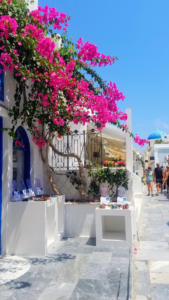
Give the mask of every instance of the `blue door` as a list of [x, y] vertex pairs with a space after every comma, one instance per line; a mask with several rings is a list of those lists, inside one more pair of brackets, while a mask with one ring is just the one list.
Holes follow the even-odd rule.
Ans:
[[[1, 253], [1, 228], [2, 226], [1, 227], [2, 215], [2, 181], [3, 165], [3, 131], [0, 130], [0, 255]], [[0, 117], [0, 128], [3, 128], [3, 119], [4, 118]]]

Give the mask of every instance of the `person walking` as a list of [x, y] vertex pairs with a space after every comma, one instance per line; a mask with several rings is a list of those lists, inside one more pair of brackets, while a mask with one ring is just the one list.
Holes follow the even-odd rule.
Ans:
[[164, 190], [168, 189], [167, 188], [167, 186], [166, 177], [168, 172], [167, 168], [168, 168], [167, 166], [164, 170], [163, 168], [165, 175], [164, 186]]
[[148, 191], [148, 196], [150, 196], [150, 190], [151, 192], [152, 197], [153, 195], [153, 173], [151, 167], [148, 167], [148, 169], [145, 173], [145, 180], [147, 185]]
[[167, 187], [167, 193], [169, 193], [169, 167], [168, 166], [166, 167], [167, 171], [165, 178], [165, 180]]
[[157, 163], [153, 173], [154, 183], [156, 183], [157, 189], [157, 195], [156, 193], [157, 197], [159, 194], [159, 188], [161, 188], [161, 195], [163, 191], [163, 183], [165, 180], [165, 174], [162, 168], [161, 169], [159, 163]]

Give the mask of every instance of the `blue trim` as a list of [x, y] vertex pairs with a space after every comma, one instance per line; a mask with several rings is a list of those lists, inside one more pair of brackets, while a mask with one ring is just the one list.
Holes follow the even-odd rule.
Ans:
[[15, 133], [17, 137], [21, 131], [21, 140], [25, 146], [25, 148], [19, 149], [18, 150], [24, 151], [24, 177], [23, 179], [25, 183], [27, 179], [30, 179], [30, 145], [29, 140], [27, 134], [25, 130], [22, 126], [19, 126], [16, 131]]
[[20, 148], [16, 150], [20, 151], [24, 151], [23, 152], [27, 151], [27, 149], [20, 147]]
[[0, 65], [0, 101], [3, 101], [4, 103], [4, 73], [2, 65]]
[[[1, 227], [2, 219], [2, 183], [3, 167], [3, 131], [0, 130], [0, 255], [1, 253], [1, 233], [2, 225]], [[3, 119], [4, 118], [0, 117], [0, 128], [3, 128]]]

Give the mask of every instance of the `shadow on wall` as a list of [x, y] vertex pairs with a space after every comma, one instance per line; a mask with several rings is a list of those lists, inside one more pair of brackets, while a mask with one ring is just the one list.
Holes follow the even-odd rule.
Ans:
[[138, 193], [142, 194], [142, 184], [141, 179], [138, 175], [137, 176], [134, 172], [132, 177], [133, 183], [133, 191], [134, 195], [135, 193], [140, 194]]
[[11, 72], [7, 71], [4, 74], [4, 97], [5, 105], [9, 110], [13, 105], [14, 107], [14, 97], [16, 86], [16, 82], [13, 78], [13, 74]]
[[95, 229], [95, 210], [97, 206], [98, 205], [90, 204], [66, 204], [65, 207], [65, 221], [66, 219], [65, 226], [65, 237], [94, 237], [96, 236]]

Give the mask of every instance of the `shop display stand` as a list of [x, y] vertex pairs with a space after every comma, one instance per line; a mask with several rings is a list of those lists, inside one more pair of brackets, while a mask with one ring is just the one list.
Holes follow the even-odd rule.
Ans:
[[96, 208], [95, 213], [96, 235], [96, 246], [124, 246], [129, 245], [127, 246], [132, 246], [132, 226], [131, 213], [131, 209], [114, 209], [108, 208], [102, 209]]
[[31, 201], [9, 202], [9, 220], [7, 232], [8, 248], [8, 255], [32, 255], [43, 256], [47, 254], [54, 245], [64, 237], [64, 211], [65, 195], [55, 197], [51, 197], [51, 199], [46, 201]]

